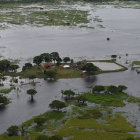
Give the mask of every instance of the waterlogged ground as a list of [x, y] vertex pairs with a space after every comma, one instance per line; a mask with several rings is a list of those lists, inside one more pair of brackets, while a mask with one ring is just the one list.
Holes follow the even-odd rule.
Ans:
[[[21, 63], [28, 61], [30, 62], [34, 56], [45, 52], [49, 52], [58, 51], [61, 56], [69, 56], [75, 59], [108, 59], [113, 54], [118, 54], [121, 58], [117, 60], [119, 63], [124, 64], [127, 59], [130, 62], [140, 59], [140, 13], [140, 3], [124, 3], [118, 4], [118, 3], [98, 5], [90, 4], [76, 4], [70, 5], [66, 4], [62, 5], [33, 4], [25, 5], [3, 6], [0, 7], [0, 23], [1, 27], [0, 34], [0, 55], [6, 58], [17, 59], [21, 60]], [[36, 88], [38, 93], [35, 97], [35, 101], [33, 104], [29, 102], [30, 98], [25, 91], [33, 86], [27, 85], [22, 87], [21, 93], [17, 94], [16, 91], [12, 91], [8, 96], [12, 99], [12, 103], [7, 106], [4, 110], [0, 110], [0, 133], [4, 132], [8, 127], [14, 124], [20, 124], [33, 116], [47, 111], [49, 103], [56, 98], [61, 99], [61, 89], [76, 89], [81, 92], [89, 90], [89, 86], [102, 84], [105, 85], [115, 84], [113, 85], [125, 84], [128, 88], [128, 94], [139, 97], [140, 90], [139, 86], [140, 80], [139, 76], [136, 72], [129, 69], [128, 71], [116, 73], [109, 73], [96, 76], [89, 79], [79, 79], [59, 80], [55, 82], [40, 81], [41, 83], [37, 84]], [[133, 108], [133, 104], [129, 104], [124, 108], [120, 108], [116, 111], [126, 111], [129, 117], [128, 121], [133, 121], [139, 133], [140, 129], [139, 109], [138, 106]], [[110, 36], [110, 41], [105, 40]], [[129, 53], [128, 57], [126, 57], [126, 53]]]
[[90, 22], [88, 17], [89, 13], [89, 9], [82, 7], [77, 6], [79, 5], [56, 5], [40, 4], [22, 5], [16, 4], [14, 5], [2, 5], [0, 8], [1, 28], [5, 28], [10, 26], [11, 25], [23, 25], [42, 26], [74, 26], [78, 25], [81, 27], [87, 27], [87, 23], [89, 23]]
[[[84, 4], [64, 5], [60, 5], [60, 9], [58, 5], [50, 6], [52, 5], [19, 5], [14, 8], [1, 8], [0, 14], [2, 15], [1, 20], [2, 27], [4, 25], [8, 26], [8, 29], [2, 30], [0, 32], [0, 55], [10, 58], [23, 59], [28, 59], [34, 56], [44, 52], [49, 51], [47, 52], [57, 51], [63, 56], [69, 56], [74, 58], [79, 58], [83, 57], [83, 59], [87, 58], [92, 59], [96, 58], [101, 59], [107, 55], [117, 54], [122, 55], [127, 53], [130, 54], [139, 54], [140, 32], [140, 14], [139, 16], [140, 9], [128, 8], [114, 8], [114, 5], [98, 5]], [[70, 22], [67, 26], [47, 26], [48, 22], [45, 21], [45, 24], [40, 24], [37, 22], [44, 22], [48, 16], [53, 11], [53, 20], [60, 20], [54, 23], [57, 24], [61, 21], [65, 21], [65, 18], [67, 18], [67, 23]], [[22, 18], [22, 13], [24, 17], [25, 16], [28, 22], [19, 22], [22, 24], [20, 25], [13, 22], [18, 22], [18, 19]], [[28, 18], [34, 18], [34, 21], [32, 23], [28, 21]], [[59, 12], [64, 14], [64, 16], [58, 18]], [[70, 21], [73, 15], [75, 22]], [[15, 18], [17, 11], [19, 14], [18, 18]], [[77, 18], [79, 19], [81, 17], [80, 22], [82, 23], [78, 23]], [[110, 37], [110, 41], [105, 40], [108, 37]], [[80, 17], [78, 15], [76, 16], [75, 12], [81, 15]], [[79, 28], [85, 26], [91, 28]], [[40, 7], [43, 7], [44, 9], [40, 11]], [[66, 11], [64, 10], [69, 11], [66, 17]], [[34, 16], [29, 16], [31, 12]], [[85, 23], [85, 20], [88, 20], [88, 23]], [[11, 17], [9, 13], [13, 13]], [[74, 23], [72, 26], [69, 24]], [[72, 11], [72, 15], [69, 13]], [[6, 20], [5, 22], [2, 20]]]

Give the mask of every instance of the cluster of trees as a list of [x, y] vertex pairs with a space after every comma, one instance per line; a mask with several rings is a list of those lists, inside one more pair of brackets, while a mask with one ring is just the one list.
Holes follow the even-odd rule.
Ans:
[[81, 69], [86, 71], [88, 75], [94, 75], [95, 73], [95, 72], [99, 71], [99, 68], [94, 65], [93, 63], [86, 63]]
[[37, 64], [35, 65], [39, 65], [43, 62], [53, 62], [58, 65], [60, 65], [62, 61], [66, 63], [69, 62], [73, 62], [73, 59], [70, 59], [70, 57], [65, 57], [62, 59], [59, 54], [58, 52], [54, 52], [50, 53], [44, 53], [38, 56], [35, 56], [33, 59], [33, 63]]
[[69, 100], [73, 99], [77, 101], [79, 105], [84, 105], [87, 100], [85, 96], [81, 95], [77, 95], [76, 97], [73, 97], [77, 94], [72, 90], [71, 89], [67, 90], [63, 91], [63, 89], [61, 92], [63, 97], [64, 95], [65, 97], [65, 99]]
[[2, 73], [3, 72], [7, 72], [11, 71], [12, 72], [16, 72], [19, 67], [20, 66], [12, 64], [9, 60], [5, 59], [3, 60], [1, 60], [0, 63], [0, 72]]
[[23, 67], [22, 68], [23, 72], [24, 71], [27, 69], [28, 69], [32, 68], [32, 64], [30, 63], [25, 63]]
[[106, 86], [99, 85], [97, 85], [93, 87], [92, 92], [93, 93], [100, 93], [98, 94], [103, 93], [114, 94], [122, 92], [127, 89], [127, 87], [123, 85], [119, 85], [118, 87], [113, 85], [105, 87]]

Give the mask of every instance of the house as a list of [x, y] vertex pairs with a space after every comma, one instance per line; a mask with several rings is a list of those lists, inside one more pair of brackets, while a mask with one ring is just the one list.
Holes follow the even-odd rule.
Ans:
[[63, 68], [65, 69], [69, 69], [71, 67], [68, 65], [64, 65]]
[[50, 62], [43, 62], [42, 64], [41, 62], [41, 67], [44, 68], [53, 68], [54, 67], [54, 63]]

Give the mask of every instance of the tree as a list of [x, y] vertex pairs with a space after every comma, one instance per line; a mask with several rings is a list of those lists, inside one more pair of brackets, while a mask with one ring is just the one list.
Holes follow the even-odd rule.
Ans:
[[87, 98], [85, 96], [81, 95], [80, 95], [75, 98], [78, 102], [78, 103], [82, 102], [83, 105], [87, 100]]
[[127, 87], [123, 85], [119, 85], [118, 87], [118, 91], [121, 92], [122, 92], [127, 89]]
[[3, 107], [9, 103], [9, 99], [6, 97], [2, 95], [0, 95], [0, 107]]
[[72, 64], [73, 62], [74, 64], [74, 60], [73, 59], [70, 60]]
[[93, 87], [92, 92], [95, 93], [100, 93], [104, 91], [105, 91], [105, 87], [100, 85], [95, 85], [97, 86]]
[[91, 63], [87, 63], [83, 68], [85, 71], [86, 69], [87, 74], [91, 75], [95, 74], [95, 72], [99, 70], [96, 66]]
[[42, 126], [45, 122], [46, 121], [45, 117], [36, 117], [34, 120], [35, 124], [36, 122], [38, 126]]
[[34, 140], [50, 140], [48, 136], [44, 135], [41, 135], [37, 136], [38, 137]]
[[9, 127], [7, 130], [8, 135], [11, 136], [18, 136], [18, 126], [14, 125], [14, 126]]
[[61, 64], [62, 60], [63, 59], [59, 58], [57, 60], [57, 66], [59, 66]]
[[48, 53], [44, 53], [39, 56], [42, 58], [42, 61], [49, 62], [53, 61], [51, 59], [51, 55]]
[[6, 59], [2, 60], [0, 62], [0, 71], [3, 72], [7, 72], [9, 69], [10, 65], [10, 61]]
[[71, 96], [74, 96], [75, 94], [75, 92], [70, 89], [68, 90], [63, 91], [63, 95], [66, 95], [70, 100]]
[[25, 63], [25, 67], [29, 69], [30, 68], [32, 67], [32, 64], [30, 63]]
[[57, 61], [59, 57], [59, 53], [57, 52], [52, 52], [51, 54], [51, 58], [54, 62], [54, 64], [56, 60]]
[[48, 140], [63, 140], [63, 138], [62, 137], [58, 135], [55, 135], [49, 138], [51, 139]]
[[111, 55], [111, 59], [115, 61], [116, 61], [117, 55]]
[[116, 86], [112, 85], [107, 88], [107, 92], [110, 94], [118, 93], [118, 88]]
[[27, 95], [28, 93], [31, 97], [31, 101], [33, 101], [33, 96], [38, 92], [34, 89], [31, 89], [27, 90]]
[[13, 71], [11, 72], [16, 72], [16, 71], [19, 67], [19, 65], [10, 65], [9, 70]]
[[32, 65], [31, 63], [25, 63], [25, 64], [22, 69], [23, 71], [27, 69], [29, 69], [33, 66]]
[[49, 105], [51, 109], [55, 109], [59, 110], [65, 107], [66, 107], [65, 103], [61, 101], [57, 100], [53, 100], [55, 101], [51, 101], [53, 102], [49, 104]]
[[50, 78], [55, 79], [55, 77], [57, 73], [55, 71], [51, 70], [47, 70], [43, 72], [45, 73], [43, 74], [45, 74], [47, 78]]
[[70, 58], [68, 57], [64, 57], [63, 60], [65, 63], [69, 62], [70, 60]]
[[42, 61], [42, 57], [40, 56], [35, 56], [33, 59], [33, 63], [38, 64], [36, 65], [40, 65], [40, 64]]

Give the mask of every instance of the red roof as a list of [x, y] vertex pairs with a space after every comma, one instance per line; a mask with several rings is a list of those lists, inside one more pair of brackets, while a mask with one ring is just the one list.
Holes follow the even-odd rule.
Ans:
[[40, 65], [43, 67], [47, 67], [54, 66], [54, 63], [50, 62], [45, 62]]

